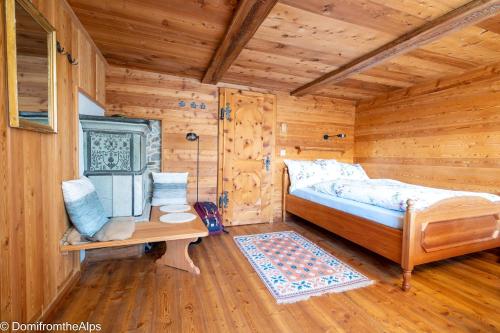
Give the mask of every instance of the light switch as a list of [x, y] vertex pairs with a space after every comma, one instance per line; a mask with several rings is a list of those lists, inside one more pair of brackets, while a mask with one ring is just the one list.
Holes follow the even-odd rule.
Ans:
[[286, 134], [287, 132], [287, 123], [281, 123], [280, 129], [281, 133], [282, 134]]
[[281, 157], [285, 157], [286, 155], [286, 149], [281, 149], [280, 151], [280, 155]]

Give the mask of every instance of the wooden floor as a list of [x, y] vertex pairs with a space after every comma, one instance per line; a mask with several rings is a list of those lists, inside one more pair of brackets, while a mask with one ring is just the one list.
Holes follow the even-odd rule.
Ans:
[[[201, 268], [201, 276], [196, 276], [170, 268], [155, 269], [154, 259], [159, 253], [150, 254], [138, 259], [117, 260], [91, 263], [86, 266], [79, 283], [60, 305], [50, 322], [73, 322], [88, 321], [102, 324], [104, 332], [343, 332], [469, 332], [473, 331], [496, 332], [500, 331], [500, 269], [498, 252], [484, 252], [417, 267], [412, 278], [413, 288], [407, 294], [400, 290], [400, 266], [338, 237], [302, 221], [230, 228], [230, 235], [208, 237], [199, 245], [191, 246], [190, 251], [195, 262]], [[329, 294], [292, 304], [277, 305], [256, 273], [235, 245], [232, 238], [236, 235], [268, 232], [281, 230], [295, 230], [376, 281], [375, 285], [338, 294]]]

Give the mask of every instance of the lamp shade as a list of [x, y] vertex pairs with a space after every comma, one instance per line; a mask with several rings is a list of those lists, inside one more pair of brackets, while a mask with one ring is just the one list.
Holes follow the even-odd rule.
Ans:
[[186, 134], [186, 139], [189, 141], [195, 141], [199, 139], [199, 137], [196, 133], [192, 132], [190, 132]]

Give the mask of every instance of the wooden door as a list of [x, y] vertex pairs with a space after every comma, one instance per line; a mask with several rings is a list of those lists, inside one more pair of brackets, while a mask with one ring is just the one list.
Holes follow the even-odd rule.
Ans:
[[272, 222], [273, 215], [272, 204], [273, 181], [274, 135], [276, 108], [276, 97], [272, 95], [231, 89], [221, 89], [219, 99], [219, 175], [218, 180], [219, 207], [223, 215], [224, 224], [228, 226], [257, 223]]

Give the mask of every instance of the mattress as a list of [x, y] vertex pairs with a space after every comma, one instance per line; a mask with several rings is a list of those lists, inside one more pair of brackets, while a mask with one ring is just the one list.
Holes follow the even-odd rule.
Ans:
[[368, 219], [380, 224], [393, 228], [402, 230], [404, 222], [405, 213], [404, 212], [392, 210], [364, 203], [338, 197], [319, 192], [311, 188], [299, 188], [290, 193], [290, 194], [306, 200], [310, 201], [347, 213]]

